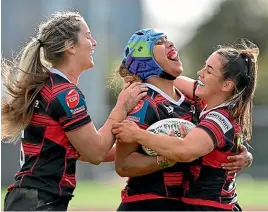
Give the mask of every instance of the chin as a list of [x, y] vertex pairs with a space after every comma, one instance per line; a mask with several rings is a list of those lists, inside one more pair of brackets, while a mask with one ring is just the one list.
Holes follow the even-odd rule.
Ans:
[[178, 68], [172, 72], [175, 74], [171, 74], [175, 77], [176, 77], [180, 76], [183, 71], [183, 68], [179, 68], [178, 70]]
[[195, 92], [195, 95], [202, 99], [203, 99], [204, 95], [201, 95], [204, 93], [200, 92], [200, 91], [198, 87], [197, 88]]
[[88, 63], [88, 68], [87, 69], [93, 68], [95, 64], [93, 61], [90, 61], [89, 65]]

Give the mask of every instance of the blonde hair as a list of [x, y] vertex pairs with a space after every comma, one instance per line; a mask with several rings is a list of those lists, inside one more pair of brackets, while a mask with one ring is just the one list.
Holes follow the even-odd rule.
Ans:
[[50, 75], [49, 70], [50, 66], [62, 60], [65, 50], [78, 41], [78, 34], [80, 30], [80, 21], [83, 19], [78, 12], [73, 12], [66, 11], [62, 12], [56, 12], [46, 21], [40, 24], [37, 36], [30, 41], [22, 51], [21, 58], [19, 54], [13, 61], [2, 59], [1, 64], [3, 83], [7, 90], [7, 96], [2, 98], [2, 115], [1, 119], [2, 123], [2, 138], [6, 142], [12, 142], [16, 141], [22, 131], [28, 124], [32, 117], [34, 109], [33, 103], [37, 95], [48, 80]]

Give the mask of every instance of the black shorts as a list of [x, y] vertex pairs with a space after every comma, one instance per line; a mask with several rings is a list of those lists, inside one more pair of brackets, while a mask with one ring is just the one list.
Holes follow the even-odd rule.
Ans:
[[61, 199], [57, 196], [47, 192], [35, 189], [25, 188], [14, 188], [13, 190], [7, 193], [5, 198], [4, 205], [4, 211], [67, 211], [67, 208], [69, 203], [69, 199]]
[[221, 208], [217, 208], [208, 206], [197, 205], [193, 205], [184, 203], [183, 204], [182, 208], [183, 207], [185, 211], [242, 211], [242, 209], [239, 205], [237, 202], [232, 210], [223, 209]]
[[125, 203], [121, 203], [118, 208], [117, 211], [182, 211], [182, 202], [178, 200], [167, 199], [163, 198], [164, 199], [154, 199], [138, 201]]

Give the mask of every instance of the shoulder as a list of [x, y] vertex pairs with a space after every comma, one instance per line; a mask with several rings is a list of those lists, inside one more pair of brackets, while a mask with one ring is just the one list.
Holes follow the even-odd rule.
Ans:
[[217, 126], [225, 133], [234, 128], [233, 124], [234, 124], [232, 119], [231, 116], [231, 115], [227, 109], [217, 109], [213, 110], [204, 115], [205, 116], [201, 118], [202, 120], [200, 121], [208, 121], [212, 122]]

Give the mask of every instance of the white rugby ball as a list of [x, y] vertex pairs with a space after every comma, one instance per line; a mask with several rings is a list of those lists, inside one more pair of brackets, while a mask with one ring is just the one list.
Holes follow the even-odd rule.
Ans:
[[[196, 125], [186, 120], [181, 119], [177, 118], [167, 118], [169, 119], [164, 119], [157, 122], [148, 127], [147, 130], [155, 134], [161, 134], [170, 135], [173, 130], [174, 132], [176, 137], [180, 137], [181, 135], [179, 129], [180, 126], [183, 125], [186, 127], [186, 131], [188, 132]], [[150, 156], [154, 156], [158, 155], [156, 152], [145, 146], [142, 146], [143, 150]]]

